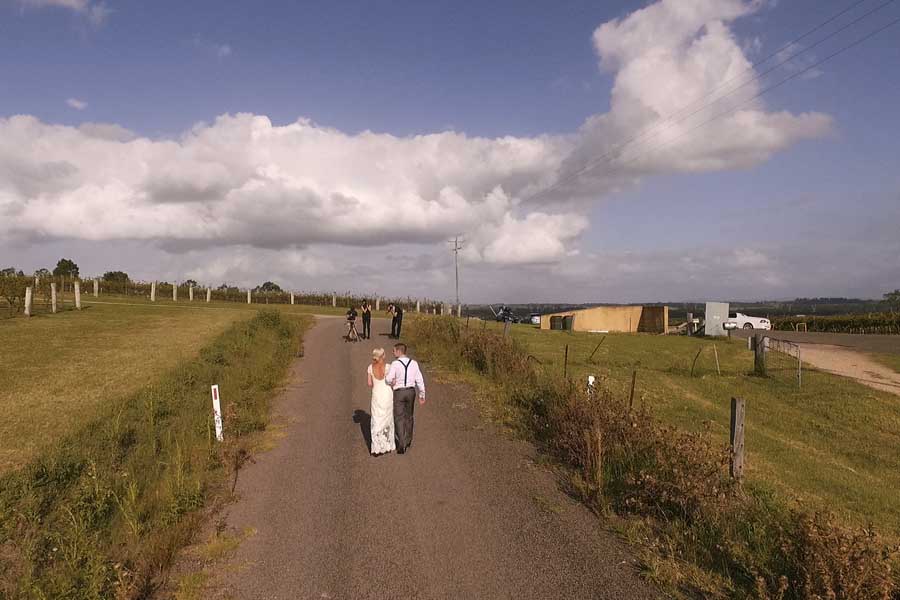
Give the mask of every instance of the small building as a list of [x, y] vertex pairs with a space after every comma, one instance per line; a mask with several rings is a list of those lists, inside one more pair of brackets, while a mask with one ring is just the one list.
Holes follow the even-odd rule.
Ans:
[[541, 330], [558, 329], [570, 329], [574, 331], [597, 332], [651, 333], [664, 334], [668, 332], [669, 312], [668, 306], [652, 306], [630, 305], [628, 306], [601, 306], [542, 315], [540, 326]]

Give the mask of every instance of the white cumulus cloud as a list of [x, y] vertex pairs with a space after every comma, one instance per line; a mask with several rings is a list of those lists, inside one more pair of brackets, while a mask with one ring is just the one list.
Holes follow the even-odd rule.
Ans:
[[[0, 236], [18, 239], [140, 240], [155, 243], [171, 252], [189, 252], [221, 246], [291, 250], [326, 244], [354, 247], [444, 243], [450, 236], [465, 236], [464, 259], [484, 264], [519, 265], [555, 263], [576, 252], [578, 238], [588, 229], [587, 212], [606, 192], [659, 173], [712, 171], [749, 167], [802, 139], [818, 136], [830, 130], [830, 117], [818, 113], [800, 114], [766, 110], [754, 84], [692, 119], [669, 121], [651, 136], [620, 149], [621, 141], [632, 139], [696, 99], [718, 91], [722, 84], [753, 72], [729, 25], [758, 9], [758, 3], [739, 0], [662, 0], [622, 18], [599, 26], [592, 37], [601, 67], [615, 72], [609, 112], [590, 117], [578, 131], [568, 135], [484, 138], [449, 132], [403, 137], [368, 131], [352, 135], [302, 119], [281, 126], [255, 114], [222, 115], [210, 124], [199, 124], [176, 139], [147, 139], [115, 125], [87, 124], [77, 128], [48, 124], [26, 115], [0, 119]], [[242, 265], [218, 263], [209, 276], [223, 276]], [[734, 107], [739, 109], [704, 127], [696, 127], [711, 115]], [[227, 57], [230, 46], [207, 45], [196, 38], [195, 43]], [[308, 269], [321, 268], [322, 261], [301, 265]], [[72, 9], [89, 3], [69, 0]], [[737, 258], [747, 261], [759, 260], [748, 254]], [[598, 164], [597, 157], [618, 157]]]

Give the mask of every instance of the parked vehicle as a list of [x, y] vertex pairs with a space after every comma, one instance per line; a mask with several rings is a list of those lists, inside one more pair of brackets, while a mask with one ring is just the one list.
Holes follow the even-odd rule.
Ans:
[[540, 313], [532, 313], [530, 316], [530, 323], [534, 325], [538, 325], [538, 327], [541, 323], [541, 317]]
[[519, 317], [514, 314], [512, 310], [508, 306], [502, 305], [499, 309], [495, 314], [496, 321], [500, 322], [504, 322], [508, 321], [512, 323], [519, 323], [520, 321]]
[[765, 318], [754, 317], [740, 313], [730, 313], [726, 323], [734, 323], [736, 327], [734, 328], [741, 328], [747, 330], [757, 329], [764, 330], [771, 330], [772, 328], [771, 322]]

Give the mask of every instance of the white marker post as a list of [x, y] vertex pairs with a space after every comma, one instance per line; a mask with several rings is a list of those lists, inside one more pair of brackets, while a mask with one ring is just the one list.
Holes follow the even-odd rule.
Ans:
[[335, 307], [337, 306], [336, 294], [333, 294], [332, 301], [332, 306]]
[[25, 291], [24, 308], [24, 314], [26, 317], [30, 317], [32, 312], [32, 287], [28, 286]]
[[151, 302], [155, 302], [156, 298], [156, 281], [155, 281], [151, 283], [151, 289], [150, 300]]
[[189, 288], [189, 301], [192, 302], [193, 302], [194, 296], [193, 285], [190, 285]]
[[292, 291], [290, 294], [290, 304], [293, 305], [295, 304], [295, 299], [294, 294]]
[[251, 291], [249, 288], [247, 291], [247, 303], [250, 304], [251, 304]]
[[55, 314], [57, 313], [57, 291], [55, 282], [51, 282], [51, 299], [52, 313]]
[[417, 299], [416, 306], [416, 312], [419, 313], [421, 312], [420, 303], [419, 299], [418, 301]]
[[211, 300], [211, 289], [212, 288], [208, 287], [206, 293], [206, 301], [208, 304]]
[[213, 406], [216, 438], [220, 442], [224, 440], [223, 433], [223, 424], [220, 401], [219, 391], [219, 387], [217, 384], [211, 386], [211, 390]]
[[173, 302], [177, 302], [177, 297], [178, 287], [177, 282], [173, 284], [173, 288], [172, 292], [173, 292], [172, 296]]
[[75, 306], [77, 310], [81, 310], [81, 297], [80, 282], [74, 282], [74, 286]]
[[99, 278], [95, 278], [93, 282], [93, 295], [95, 298], [99, 297]]

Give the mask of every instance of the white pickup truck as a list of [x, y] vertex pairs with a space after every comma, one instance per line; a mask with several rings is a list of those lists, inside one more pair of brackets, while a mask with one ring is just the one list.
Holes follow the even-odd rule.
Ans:
[[741, 313], [730, 313], [726, 323], [735, 323], [736, 327], [734, 328], [752, 329], [771, 330], [772, 326], [768, 319], [749, 316]]

